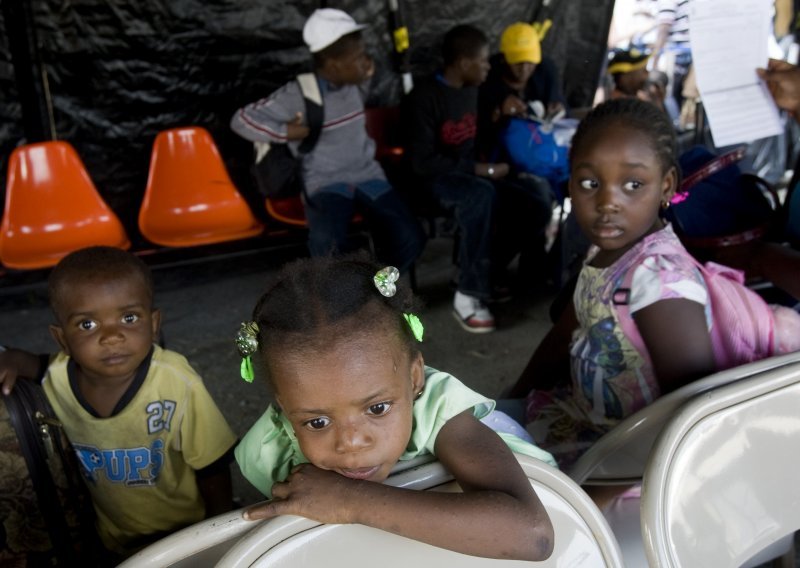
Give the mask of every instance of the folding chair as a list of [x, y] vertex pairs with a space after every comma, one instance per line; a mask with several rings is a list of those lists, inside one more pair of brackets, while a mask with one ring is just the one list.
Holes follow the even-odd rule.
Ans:
[[[382, 568], [435, 567], [445, 566], [474, 567], [503, 567], [529, 565], [529, 563], [474, 557], [439, 548], [362, 525], [323, 525], [300, 517], [284, 516], [267, 521], [246, 535], [215, 565], [219, 568], [236, 568], [259, 566], [281, 567], [324, 564], [332, 567], [372, 567], [378, 558]], [[616, 542], [600, 512], [586, 494], [562, 473], [544, 463], [528, 457], [516, 455], [550, 516], [555, 529], [555, 550], [549, 559], [535, 565], [544, 567], [557, 566], [622, 566], [622, 559]], [[397, 486], [440, 491], [461, 491], [437, 461], [391, 477], [386, 482]]]
[[70, 252], [92, 245], [104, 245], [126, 249], [131, 245], [121, 222], [99, 194], [81, 160], [72, 146], [64, 141], [49, 141], [19, 147], [12, 152], [8, 167], [5, 206], [0, 233], [0, 260], [6, 267], [16, 269], [37, 269], [51, 267]]
[[[781, 373], [800, 365], [800, 352], [767, 359], [724, 371], [694, 382], [660, 398], [652, 404], [626, 419], [598, 441], [577, 461], [569, 472], [571, 478], [582, 485], [622, 485], [641, 484], [643, 491], [646, 486], [645, 472], [652, 457], [658, 450], [658, 438], [674, 416], [695, 401], [711, 396], [719, 389], [753, 379], [769, 373]], [[616, 499], [604, 509], [604, 514], [616, 537], [628, 568], [646, 568], [649, 564], [645, 555], [640, 518], [641, 499], [637, 496], [628, 494]], [[701, 563], [689, 563], [685, 566], [705, 565]]]
[[644, 474], [641, 509], [641, 525], [646, 555], [652, 567], [713, 566], [722, 568], [754, 565], [791, 551], [794, 532], [800, 529], [800, 486], [797, 473], [800, 468], [800, 360], [793, 363], [773, 368], [698, 396], [681, 408], [661, 433], [652, 452]]
[[143, 236], [155, 244], [171, 247], [189, 247], [250, 238], [263, 233], [264, 225], [256, 219], [248, 205], [230, 179], [215, 143], [208, 131], [200, 127], [169, 129], [158, 134], [153, 145], [147, 184], [138, 219], [139, 227]]
[[621, 422], [591, 446], [568, 471], [570, 478], [580, 485], [628, 485], [640, 482], [644, 473], [645, 467], [655, 440], [671, 417], [685, 404], [696, 397], [724, 385], [776, 369], [781, 369], [800, 362], [800, 352], [767, 359], [717, 373], [708, 377], [695, 381], [661, 397], [651, 404]]
[[[213, 518], [182, 530], [148, 547], [121, 564], [120, 568], [143, 566], [182, 568], [193, 566], [241, 567], [246, 566], [309, 566], [319, 563], [331, 566], [372, 567], [378, 557], [382, 566], [392, 568], [455, 566], [510, 567], [529, 563], [473, 557], [438, 548], [361, 525], [324, 525], [298, 516], [284, 516], [257, 523], [242, 520], [242, 510]], [[555, 550], [549, 560], [536, 564], [543, 567], [572, 566], [622, 567], [619, 548], [601, 513], [585, 493], [564, 474], [544, 463], [526, 456], [516, 455], [549, 514], [555, 530]], [[385, 483], [393, 486], [419, 490], [460, 491], [453, 479], [431, 455], [400, 463]]]

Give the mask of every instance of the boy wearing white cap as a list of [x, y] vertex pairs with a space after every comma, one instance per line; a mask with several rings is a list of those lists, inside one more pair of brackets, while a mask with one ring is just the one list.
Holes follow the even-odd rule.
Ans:
[[[340, 9], [317, 9], [304, 24], [303, 39], [313, 56], [314, 72], [322, 99], [323, 118], [318, 140], [311, 151], [302, 156], [302, 170], [305, 187], [304, 200], [309, 229], [309, 248], [313, 257], [349, 251], [347, 228], [356, 210], [364, 211], [376, 238], [379, 260], [398, 267], [402, 273], [411, 266], [424, 246], [424, 234], [417, 220], [387, 181], [382, 168], [374, 158], [375, 144], [366, 132], [363, 97], [360, 87], [374, 72], [373, 62], [366, 52], [360, 30], [366, 28]], [[254, 142], [287, 143], [294, 154], [310, 130], [305, 114], [306, 103], [298, 81], [292, 80], [266, 98], [250, 104], [237, 111], [231, 120], [231, 128], [242, 137]]]

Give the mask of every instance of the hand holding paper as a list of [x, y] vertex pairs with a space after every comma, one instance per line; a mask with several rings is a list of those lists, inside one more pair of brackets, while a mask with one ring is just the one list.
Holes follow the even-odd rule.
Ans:
[[781, 108], [789, 111], [796, 120], [800, 119], [800, 68], [784, 61], [776, 60], [770, 60], [767, 69], [757, 69], [758, 76], [765, 82], [777, 105]]

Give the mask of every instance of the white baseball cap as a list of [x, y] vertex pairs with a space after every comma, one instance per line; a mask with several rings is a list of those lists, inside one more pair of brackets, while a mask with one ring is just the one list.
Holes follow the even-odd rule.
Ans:
[[331, 8], [322, 8], [314, 11], [305, 23], [303, 30], [303, 39], [312, 53], [318, 52], [331, 45], [345, 35], [364, 29], [366, 25], [356, 23], [354, 19], [344, 11]]

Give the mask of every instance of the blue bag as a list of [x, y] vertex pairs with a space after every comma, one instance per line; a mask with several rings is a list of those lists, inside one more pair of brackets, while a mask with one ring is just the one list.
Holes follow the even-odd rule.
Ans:
[[745, 155], [743, 147], [718, 157], [705, 147], [695, 146], [681, 155], [679, 159], [684, 178], [679, 190], [665, 214], [686, 246], [697, 248], [713, 248], [745, 242], [763, 236], [773, 223], [779, 201], [773, 189], [769, 183], [755, 175], [743, 173], [735, 163]]
[[562, 119], [552, 123], [542, 122], [530, 119], [511, 118], [502, 134], [502, 139], [513, 166], [520, 171], [533, 174], [547, 179], [554, 190], [558, 191], [561, 186], [569, 177], [569, 166], [568, 155], [570, 142], [577, 126], [577, 121], [573, 119]]

